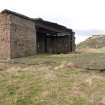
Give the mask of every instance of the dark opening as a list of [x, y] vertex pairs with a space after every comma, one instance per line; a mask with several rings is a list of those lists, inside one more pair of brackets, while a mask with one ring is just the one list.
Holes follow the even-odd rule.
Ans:
[[47, 51], [47, 41], [46, 34], [41, 32], [37, 32], [37, 52], [40, 53], [46, 53]]
[[40, 53], [56, 53], [57, 54], [71, 52], [72, 50], [72, 36], [70, 35], [57, 35], [57, 33], [52, 32], [48, 30], [40, 28], [40, 29], [37, 30], [37, 52]]

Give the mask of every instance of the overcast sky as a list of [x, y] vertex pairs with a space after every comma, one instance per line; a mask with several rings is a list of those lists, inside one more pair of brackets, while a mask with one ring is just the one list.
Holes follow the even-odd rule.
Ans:
[[72, 28], [76, 33], [76, 43], [77, 43], [87, 38], [89, 35], [94, 34], [104, 34], [105, 32], [105, 0], [0, 0], [0, 11], [4, 9], [10, 9], [10, 10], [18, 12], [28, 16], [31, 17], [35, 18], [40, 17], [46, 20], [47, 20], [61, 24], [68, 27], [68, 28]]

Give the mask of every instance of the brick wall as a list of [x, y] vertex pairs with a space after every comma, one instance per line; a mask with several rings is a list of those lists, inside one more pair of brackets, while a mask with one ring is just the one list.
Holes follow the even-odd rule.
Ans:
[[10, 16], [9, 16], [6, 14], [0, 14], [0, 59], [9, 59], [10, 57]]
[[35, 55], [36, 51], [36, 33], [35, 26], [34, 22], [33, 22], [30, 20], [25, 19], [11, 14], [11, 21], [10, 28], [11, 26], [10, 32], [11, 30], [10, 34], [11, 32], [11, 58], [20, 57], [24, 56]]

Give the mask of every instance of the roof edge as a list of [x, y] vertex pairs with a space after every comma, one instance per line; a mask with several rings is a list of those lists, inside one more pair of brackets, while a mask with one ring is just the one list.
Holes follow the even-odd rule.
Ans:
[[13, 15], [21, 17], [28, 20], [34, 21], [34, 19], [24, 15], [10, 10], [6, 9], [5, 8], [2, 12], [1, 10], [1, 14], [7, 13], [8, 14], [13, 14]]
[[15, 12], [7, 9], [3, 9], [5, 10], [1, 11], [1, 14], [6, 14], [4, 13], [10, 14], [14, 14], [12, 15], [18, 16], [25, 19], [30, 20], [34, 22], [38, 22], [38, 21], [47, 23], [56, 25], [57, 26], [61, 27], [69, 31], [74, 31], [72, 29], [68, 28], [65, 26], [61, 25], [57, 23], [44, 20], [41, 18], [31, 18], [22, 14]]

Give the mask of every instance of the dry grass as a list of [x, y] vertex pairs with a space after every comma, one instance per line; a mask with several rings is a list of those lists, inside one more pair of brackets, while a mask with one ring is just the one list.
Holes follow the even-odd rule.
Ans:
[[81, 52], [86, 53], [105, 53], [105, 47], [101, 47], [103, 48], [97, 48], [99, 49], [93, 48], [82, 48], [77, 50], [77, 52], [79, 52], [83, 53]]
[[[91, 67], [95, 67], [95, 63], [97, 68], [99, 63], [97, 60], [96, 62], [97, 56], [99, 61], [103, 63], [101, 67], [104, 67], [104, 63], [105, 54], [85, 54], [81, 53], [83, 54], [69, 54], [63, 55], [65, 54], [55, 55], [40, 55], [32, 57], [29, 57], [17, 59], [13, 62], [17, 62], [17, 64], [7, 64], [1, 63], [0, 66], [0, 105], [105, 105], [105, 72], [101, 73], [98, 71], [88, 71], [82, 68], [87, 66]], [[87, 64], [91, 62], [95, 62], [90, 65]]]

